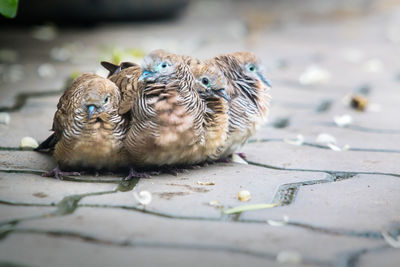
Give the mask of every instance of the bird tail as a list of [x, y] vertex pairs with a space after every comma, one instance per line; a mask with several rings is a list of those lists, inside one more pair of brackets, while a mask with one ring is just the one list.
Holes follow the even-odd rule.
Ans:
[[41, 152], [46, 151], [50, 151], [54, 150], [54, 148], [56, 144], [58, 141], [56, 136], [54, 133], [51, 135], [36, 148], [35, 147], [34, 151], [39, 151]]

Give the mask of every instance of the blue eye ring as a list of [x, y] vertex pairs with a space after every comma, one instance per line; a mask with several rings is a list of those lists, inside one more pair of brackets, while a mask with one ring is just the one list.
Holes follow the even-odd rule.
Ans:
[[163, 62], [159, 65], [161, 65], [161, 68], [166, 68], [168, 66], [167, 62]]
[[256, 66], [253, 64], [249, 64], [248, 66], [248, 70], [252, 72], [256, 72], [257, 70]]

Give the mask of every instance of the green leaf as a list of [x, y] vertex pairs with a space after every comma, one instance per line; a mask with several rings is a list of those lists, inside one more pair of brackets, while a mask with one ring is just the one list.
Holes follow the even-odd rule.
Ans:
[[272, 208], [277, 206], [281, 203], [279, 201], [278, 203], [264, 204], [258, 204], [244, 205], [229, 209], [223, 211], [223, 213], [227, 214], [231, 214], [240, 213], [246, 211], [250, 211], [255, 210]]
[[17, 14], [18, 0], [1, 0], [0, 3], [0, 13], [6, 17], [9, 18], [14, 18], [16, 15]]

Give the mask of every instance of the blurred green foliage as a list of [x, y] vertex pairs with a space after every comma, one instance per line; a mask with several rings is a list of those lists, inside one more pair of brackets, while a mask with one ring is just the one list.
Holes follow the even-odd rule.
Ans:
[[0, 3], [0, 13], [4, 16], [8, 18], [13, 18], [16, 16], [17, 12], [18, 4], [18, 0], [1, 0]]

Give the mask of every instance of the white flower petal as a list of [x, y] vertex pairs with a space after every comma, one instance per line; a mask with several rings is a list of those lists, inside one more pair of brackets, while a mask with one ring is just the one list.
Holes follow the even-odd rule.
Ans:
[[34, 138], [30, 137], [23, 137], [21, 140], [21, 148], [37, 148], [39, 146], [37, 141]]
[[342, 151], [342, 149], [336, 145], [334, 144], [327, 144], [327, 146], [331, 149], [335, 151]]
[[141, 204], [145, 206], [151, 203], [152, 200], [152, 196], [150, 192], [148, 191], [140, 191], [139, 194], [135, 191], [132, 192], [134, 193], [132, 193], [135, 199]]
[[329, 134], [325, 133], [322, 133], [317, 136], [316, 141], [317, 143], [325, 145], [328, 144], [336, 144], [337, 142], [335, 137]]
[[303, 144], [304, 142], [304, 136], [300, 134], [298, 135], [297, 135], [295, 139], [287, 138], [286, 137], [283, 141], [286, 143], [294, 145], [298, 145], [299, 146]]
[[299, 79], [300, 84], [304, 85], [308, 85], [321, 84], [325, 83], [331, 78], [331, 74], [326, 70], [314, 65], [310, 65], [300, 76]]
[[231, 162], [242, 164], [248, 165], [248, 162], [246, 161], [241, 157], [235, 153], [232, 154]]
[[216, 200], [213, 200], [208, 203], [210, 206], [217, 207], [221, 207], [222, 205], [220, 201]]
[[334, 117], [334, 121], [337, 126], [341, 127], [345, 127], [349, 125], [353, 122], [353, 120], [351, 116], [346, 114], [347, 115], [336, 116]]

